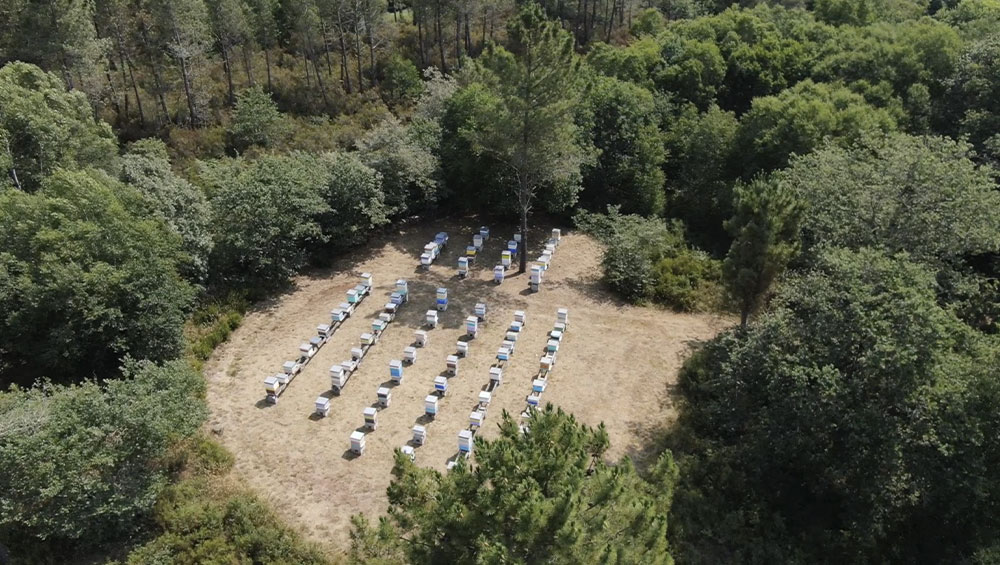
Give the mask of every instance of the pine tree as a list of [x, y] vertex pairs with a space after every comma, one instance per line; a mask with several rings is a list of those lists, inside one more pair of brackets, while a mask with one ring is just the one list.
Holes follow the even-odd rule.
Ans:
[[748, 185], [738, 185], [735, 189], [734, 216], [726, 222], [726, 227], [735, 238], [723, 263], [723, 275], [730, 292], [739, 305], [741, 313], [741, 325], [745, 327], [750, 315], [756, 310], [765, 294], [799, 249], [799, 230], [803, 209], [801, 202], [784, 186], [772, 180], [756, 179]]

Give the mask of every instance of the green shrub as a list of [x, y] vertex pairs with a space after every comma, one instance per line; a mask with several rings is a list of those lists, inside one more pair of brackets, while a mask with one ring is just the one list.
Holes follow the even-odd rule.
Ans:
[[716, 309], [723, 307], [721, 280], [721, 263], [703, 252], [693, 249], [685, 240], [682, 226], [678, 223], [634, 215], [621, 215], [617, 207], [609, 207], [607, 214], [598, 214], [581, 211], [573, 219], [579, 229], [593, 236], [607, 245], [602, 264], [605, 281], [612, 290], [628, 301], [636, 303], [652, 300], [681, 311], [702, 311]]
[[606, 251], [602, 263], [605, 280], [612, 290], [627, 300], [634, 303], [650, 299], [654, 284], [651, 263], [643, 251], [636, 243], [620, 239], [610, 245]]
[[272, 564], [324, 564], [328, 561], [315, 546], [304, 541], [292, 530], [284, 525], [264, 503], [248, 492], [227, 490], [201, 477], [183, 481], [167, 489], [156, 504], [156, 521], [163, 531], [157, 538], [133, 551], [126, 562], [130, 565], [164, 564], [179, 565], [225, 565], [237, 563]]
[[713, 259], [701, 252], [686, 250], [672, 257], [666, 257], [657, 262], [653, 268], [654, 285], [653, 296], [656, 301], [682, 311], [703, 311], [717, 309], [722, 306], [724, 292], [720, 283], [721, 275], [721, 262]]

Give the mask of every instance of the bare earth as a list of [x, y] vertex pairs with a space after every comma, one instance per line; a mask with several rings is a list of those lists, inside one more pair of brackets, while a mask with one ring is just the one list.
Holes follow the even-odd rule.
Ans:
[[[326, 272], [300, 277], [295, 290], [250, 314], [229, 342], [218, 349], [205, 368], [212, 425], [224, 427], [222, 442], [237, 455], [236, 472], [306, 536], [336, 551], [347, 546], [351, 515], [361, 512], [376, 515], [385, 512], [393, 449], [408, 443], [414, 423], [423, 423], [424, 400], [464, 332], [464, 321], [478, 301], [489, 303], [489, 317], [449, 385], [435, 421], [426, 424], [429, 441], [417, 450], [417, 463], [442, 470], [457, 453], [457, 433], [466, 427], [479, 392], [490, 381], [488, 372], [515, 310], [526, 310], [527, 322], [480, 433], [493, 437], [502, 409], [517, 415], [523, 410], [546, 338], [560, 306], [570, 309], [570, 325], [542, 400], [564, 408], [589, 425], [605, 422], [611, 439], [610, 458], [639, 453], [652, 430], [672, 418], [668, 390], [691, 343], [710, 338], [732, 322], [715, 316], [678, 314], [659, 309], [624, 306], [599, 287], [601, 246], [585, 235], [565, 233], [538, 294], [527, 293], [528, 275], [510, 275], [500, 287], [492, 283], [492, 270], [514, 229], [495, 226], [468, 279], [458, 280], [455, 266], [478, 225], [439, 222], [413, 225], [339, 263]], [[362, 271], [374, 274], [374, 291], [285, 391], [277, 405], [265, 404], [263, 380], [296, 355], [298, 345], [314, 335], [317, 324], [329, 322], [329, 313], [358, 282]], [[368, 434], [366, 453], [357, 459], [348, 452], [350, 433], [363, 426], [362, 409], [375, 404], [376, 389], [389, 381], [388, 361], [399, 358], [423, 324], [426, 310], [434, 308], [436, 287], [449, 289], [449, 306], [436, 329], [429, 330], [429, 346], [418, 350], [418, 361], [405, 369], [403, 383], [393, 389], [391, 406], [378, 412], [378, 430]], [[333, 397], [331, 415], [323, 420], [312, 415], [317, 395], [330, 395], [329, 367], [346, 359], [387, 301], [397, 278], [409, 279], [410, 299], [339, 395]], [[418, 268], [421, 247], [443, 229], [451, 234], [450, 244], [428, 272]], [[531, 234], [529, 260], [537, 257], [547, 230]]]

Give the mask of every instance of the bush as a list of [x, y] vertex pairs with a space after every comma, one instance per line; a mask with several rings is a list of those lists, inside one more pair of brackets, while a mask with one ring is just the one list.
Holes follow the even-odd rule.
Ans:
[[608, 207], [608, 214], [597, 214], [581, 211], [573, 218], [577, 227], [606, 244], [607, 248], [602, 261], [605, 281], [612, 290], [630, 302], [637, 303], [652, 300], [682, 311], [694, 311], [715, 309], [722, 307], [721, 263], [700, 251], [692, 249], [685, 240], [680, 223], [666, 223], [660, 219], [620, 214], [617, 207]]
[[612, 290], [631, 302], [637, 303], [651, 298], [655, 282], [653, 278], [652, 266], [643, 249], [635, 242], [619, 239], [609, 246], [604, 255], [602, 263], [605, 280]]
[[168, 475], [161, 461], [172, 443], [195, 432], [207, 414], [203, 400], [204, 380], [184, 361], [175, 361], [159, 366], [149, 362], [127, 362], [122, 380], [109, 380], [102, 386], [90, 381], [74, 386], [42, 386], [28, 390], [15, 389], [0, 396], [0, 458], [3, 462], [0, 485], [0, 533], [14, 533], [13, 540], [63, 540], [84, 546], [133, 529], [137, 520], [150, 510]]
[[218, 487], [201, 477], [183, 481], [165, 491], [156, 505], [156, 521], [164, 531], [159, 537], [133, 551], [126, 562], [130, 565], [164, 564], [181, 565], [226, 565], [234, 563], [277, 564], [323, 564], [328, 562], [317, 548], [303, 541], [294, 531], [283, 525], [269, 508], [253, 494]]
[[721, 275], [721, 262], [713, 259], [701, 252], [684, 250], [674, 257], [665, 257], [654, 265], [652, 275], [654, 279], [653, 297], [658, 302], [670, 305], [680, 311], [704, 311], [722, 308], [724, 291], [720, 283]]

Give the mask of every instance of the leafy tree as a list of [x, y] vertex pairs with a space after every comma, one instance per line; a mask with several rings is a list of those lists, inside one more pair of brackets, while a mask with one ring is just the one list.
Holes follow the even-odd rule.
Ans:
[[171, 443], [195, 433], [208, 413], [202, 399], [204, 380], [184, 360], [158, 365], [131, 361], [125, 364], [123, 379], [109, 379], [101, 385], [91, 381], [65, 387], [48, 384], [0, 393], [0, 455], [5, 465], [0, 480], [0, 537], [21, 536], [36, 540], [64, 540], [87, 546], [134, 529], [138, 520], [149, 512], [167, 477], [160, 461]]
[[672, 521], [683, 559], [693, 563], [738, 562], [961, 562], [994, 543], [999, 521], [992, 508], [1000, 495], [1000, 484], [990, 467], [1000, 456], [1000, 421], [985, 406], [997, 401], [999, 391], [993, 370], [998, 348], [965, 326], [936, 301], [934, 275], [903, 256], [890, 257], [876, 250], [830, 250], [823, 252], [810, 271], [793, 275], [781, 286], [769, 310], [745, 331], [730, 331], [716, 338], [686, 364], [679, 383], [686, 400], [675, 438], [681, 473]]
[[948, 79], [949, 91], [947, 100], [949, 104], [946, 116], [951, 122], [946, 130], [958, 134], [966, 134], [973, 143], [996, 162], [1000, 162], [1000, 113], [1000, 34], [994, 34], [969, 46], [959, 59], [954, 76]]
[[0, 68], [0, 156], [0, 164], [5, 164], [4, 175], [13, 185], [25, 190], [36, 190], [45, 176], [60, 167], [71, 168], [93, 166], [112, 172], [115, 166], [116, 145], [111, 129], [107, 124], [94, 120], [91, 108], [83, 94], [79, 92], [67, 91], [61, 79], [32, 65], [14, 62]]
[[173, 172], [170, 166], [166, 145], [158, 140], [150, 138], [133, 143], [122, 160], [122, 180], [143, 192], [152, 202], [151, 215], [162, 219], [182, 240], [183, 249], [190, 259], [190, 264], [185, 270], [188, 278], [195, 282], [204, 282], [208, 274], [208, 257], [212, 247], [209, 204], [203, 192]]
[[641, 37], [624, 47], [615, 46], [600, 42], [592, 44], [586, 58], [589, 66], [597, 72], [605, 76], [613, 77], [640, 85], [650, 89], [654, 87], [653, 78], [657, 70], [662, 64], [663, 58], [660, 52], [660, 45], [654, 37]]
[[657, 125], [657, 112], [652, 94], [643, 88], [609, 77], [598, 77], [589, 89], [583, 102], [585, 116], [583, 120], [589, 128], [593, 144], [600, 153], [596, 161], [584, 167], [582, 202], [592, 209], [605, 209], [608, 205], [619, 204], [625, 213], [636, 213], [644, 215], [662, 214], [665, 197], [663, 188], [664, 176], [660, 167], [665, 157], [661, 135]]
[[435, 201], [437, 197], [439, 166], [438, 160], [420, 137], [422, 124], [404, 125], [396, 118], [391, 116], [368, 132], [357, 144], [359, 157], [363, 162], [381, 175], [381, 185], [385, 198], [386, 215], [400, 215]]
[[970, 159], [970, 146], [966, 143], [935, 137], [918, 137], [897, 134], [887, 137], [868, 138], [850, 149], [829, 144], [815, 153], [794, 159], [788, 170], [777, 173], [778, 180], [807, 203], [808, 211], [803, 220], [803, 236], [806, 247], [835, 246], [852, 248], [879, 247], [890, 253], [907, 252], [913, 259], [937, 265], [954, 265], [972, 255], [996, 252], [1000, 247], [1000, 200], [990, 170], [975, 165]]
[[730, 293], [739, 306], [741, 314], [741, 326], [745, 329], [749, 317], [758, 307], [761, 301], [774, 282], [799, 250], [799, 227], [801, 222], [803, 207], [794, 190], [772, 180], [756, 179], [748, 185], [739, 185], [734, 189], [735, 195], [734, 201], [735, 215], [725, 224], [734, 239], [723, 265], [724, 280]]
[[[571, 115], [578, 94], [577, 81], [579, 62], [573, 51], [573, 37], [555, 22], [546, 20], [540, 7], [533, 3], [525, 6], [508, 25], [508, 35], [512, 51], [491, 44], [480, 60], [483, 79], [498, 95], [499, 103], [494, 112], [481, 114], [481, 128], [468, 132], [474, 151], [497, 160], [507, 168], [514, 182], [513, 192], [520, 215], [523, 246], [527, 244], [528, 218], [540, 189], [544, 188], [554, 192], [546, 200], [551, 208], [560, 209], [573, 204], [580, 180], [580, 167], [588, 158]], [[526, 253], [520, 255], [520, 272], [525, 272], [527, 265]]]
[[318, 190], [328, 182], [326, 172], [315, 160], [294, 156], [266, 156], [253, 161], [234, 159], [203, 163], [202, 176], [207, 184], [212, 213], [214, 246], [210, 261], [210, 274], [215, 284], [226, 287], [247, 288], [257, 293], [283, 286], [305, 261], [308, 247], [322, 244], [326, 239], [318, 217], [331, 211]]
[[244, 150], [253, 146], [268, 147], [279, 143], [288, 132], [287, 126], [283, 117], [270, 95], [259, 86], [254, 86], [241, 92], [237, 98], [233, 113], [233, 120], [229, 130], [230, 142], [231, 146], [238, 150]]
[[[475, 438], [476, 465], [463, 461], [447, 474], [417, 466], [398, 454], [389, 491], [389, 519], [384, 519], [376, 531], [364, 519], [355, 519], [353, 557], [359, 562], [385, 562], [385, 546], [398, 548], [396, 557], [411, 563], [463, 563], [478, 562], [531, 563], [541, 559], [553, 563], [672, 563], [665, 535], [669, 508], [676, 471], [670, 454], [663, 454], [653, 469], [649, 482], [639, 477], [629, 460], [610, 466], [601, 459], [609, 443], [604, 427], [590, 428], [550, 405], [532, 415], [523, 434], [517, 422], [506, 413], [502, 417], [499, 437], [491, 441]], [[373, 539], [390, 543], [364, 543]]]
[[354, 153], [328, 153], [320, 156], [316, 162], [324, 175], [319, 191], [329, 210], [317, 216], [324, 239], [337, 249], [348, 249], [367, 240], [374, 229], [387, 223], [388, 219], [382, 188], [382, 175], [367, 165]]
[[392, 54], [382, 67], [382, 78], [380, 82], [380, 92], [388, 105], [393, 107], [408, 106], [415, 102], [424, 93], [424, 88], [419, 71], [412, 61], [397, 54]]
[[671, 123], [664, 133], [667, 157], [664, 166], [667, 182], [667, 213], [684, 221], [699, 245], [722, 254], [730, 243], [723, 227], [724, 221], [732, 216], [731, 187], [734, 177], [730, 163], [738, 155], [737, 138], [739, 122], [733, 113], [724, 111], [713, 105], [701, 114], [691, 105], [687, 105]]
[[717, 97], [725, 78], [726, 63], [718, 46], [712, 42], [684, 38], [669, 32], [660, 37], [663, 66], [654, 73], [653, 80], [659, 89], [675, 94], [680, 100], [690, 102], [701, 108], [707, 108]]
[[805, 155], [819, 146], [827, 136], [846, 145], [871, 132], [888, 132], [895, 129], [895, 122], [886, 111], [870, 107], [861, 96], [841, 86], [833, 86], [806, 80], [776, 95], [754, 99], [751, 110], [741, 119], [739, 136], [743, 177], [748, 178], [761, 171], [769, 171], [784, 167], [792, 154]]
[[177, 273], [184, 260], [180, 240], [160, 219], [144, 217], [148, 203], [140, 193], [97, 171], [57, 171], [48, 177], [37, 192], [30, 194], [12, 190], [0, 193], [0, 285], [0, 349], [3, 353], [0, 372], [4, 381], [30, 382], [43, 374], [57, 380], [74, 380], [92, 375], [112, 375], [124, 355], [155, 360], [174, 359], [182, 349], [182, 328], [193, 294], [191, 286]]
[[206, 5], [210, 18], [212, 33], [215, 39], [215, 43], [223, 59], [223, 68], [226, 78], [228, 101], [231, 106], [235, 101], [235, 94], [233, 77], [236, 53], [237, 48], [243, 49], [243, 63], [248, 82], [253, 83], [248, 53], [246, 48], [253, 35], [253, 31], [251, 26], [252, 12], [249, 6], [242, 0], [207, 0]]

